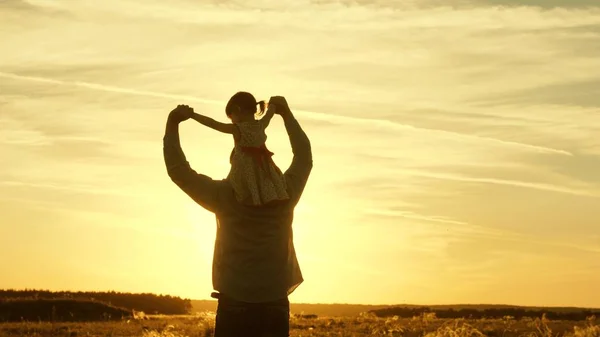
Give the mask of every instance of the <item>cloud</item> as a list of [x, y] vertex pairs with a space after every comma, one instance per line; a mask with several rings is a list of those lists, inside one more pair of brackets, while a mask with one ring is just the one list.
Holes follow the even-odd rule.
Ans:
[[21, 0], [5, 0], [1, 2], [0, 3], [0, 11], [3, 12], [11, 10], [17, 10], [28, 11], [37, 10], [38, 8], [30, 3], [29, 1]]
[[[600, 107], [600, 98], [597, 93], [600, 86], [600, 75], [598, 78], [568, 83], [564, 83], [552, 84], [529, 89], [519, 90], [515, 92], [509, 92], [489, 98], [482, 97], [480, 102], [485, 104], [485, 106], [510, 105], [548, 104], [567, 106]], [[600, 43], [600, 35], [598, 40]]]
[[481, 0], [472, 2], [477, 3], [484, 5], [514, 6], [532, 6], [546, 8], [577, 8], [600, 7], [600, 5], [597, 1], [593, 0], [570, 0], [566, 1], [560, 0]]

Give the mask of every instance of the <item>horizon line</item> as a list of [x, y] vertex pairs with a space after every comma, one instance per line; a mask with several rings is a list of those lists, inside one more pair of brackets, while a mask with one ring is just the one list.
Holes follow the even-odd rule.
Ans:
[[[301, 305], [345, 305], [349, 306], [394, 307], [403, 306], [426, 307], [435, 307], [446, 306], [450, 307], [465, 306], [499, 306], [524, 308], [573, 309], [577, 309], [600, 310], [600, 305], [596, 307], [569, 305], [550, 305], [546, 306], [542, 305], [529, 305], [507, 304], [497, 303], [499, 304], [483, 303], [460, 303], [446, 304], [442, 303], [436, 304], [417, 304], [403, 303], [381, 304], [350, 303], [334, 302], [327, 303], [321, 302], [297, 302], [290, 300], [290, 304]], [[15, 288], [0, 288], [0, 293], [8, 291], [19, 292], [39, 292], [62, 293], [75, 293], [79, 292], [84, 293], [106, 293], [113, 292], [123, 294], [144, 294], [148, 295], [177, 297], [184, 300], [197, 301], [217, 301], [216, 299], [194, 298], [166, 293], [150, 292], [138, 292], [111, 290], [60, 290]]]

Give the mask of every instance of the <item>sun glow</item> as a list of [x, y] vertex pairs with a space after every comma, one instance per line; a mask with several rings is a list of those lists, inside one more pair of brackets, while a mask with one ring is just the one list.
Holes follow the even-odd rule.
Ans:
[[[314, 169], [295, 212], [294, 237], [305, 282], [294, 294], [294, 301], [369, 303], [498, 303], [577, 306], [600, 306], [599, 242], [600, 144], [599, 94], [600, 48], [600, 8], [597, 0], [466, 0], [454, 7], [451, 0], [395, 1], [298, 1], [290, 11], [288, 2], [262, 1], [258, 5], [238, 1], [235, 5], [187, 0], [166, 3], [154, 0], [38, 1], [0, 1], [0, 162], [0, 271], [0, 287], [142, 290], [205, 298], [210, 294], [216, 219], [177, 188], [166, 175], [160, 142], [168, 112], [178, 104], [189, 104], [198, 112], [225, 122], [224, 104], [237, 90], [250, 91], [259, 99], [283, 94], [312, 142]], [[184, 152], [193, 169], [217, 180], [227, 175], [233, 138], [188, 121], [180, 127]], [[268, 130], [267, 144], [282, 172], [289, 167], [292, 155], [283, 121], [276, 116]]]

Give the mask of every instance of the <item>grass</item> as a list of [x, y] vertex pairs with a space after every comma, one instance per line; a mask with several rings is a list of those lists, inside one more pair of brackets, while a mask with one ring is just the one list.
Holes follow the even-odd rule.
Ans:
[[[291, 318], [290, 322], [291, 328], [290, 337], [325, 336], [392, 336], [415, 337], [574, 337], [600, 337], [600, 321], [593, 317], [581, 322], [551, 321], [544, 318], [517, 320], [511, 318], [470, 320], [460, 319], [453, 320], [436, 318], [432, 315], [425, 315], [408, 319], [396, 318], [378, 318], [370, 314], [362, 314], [355, 317], [321, 317], [309, 319], [303, 318]], [[0, 324], [0, 337], [10, 336], [37, 337], [45, 336], [68, 337], [88, 336], [117, 337], [199, 337], [212, 336], [214, 331], [214, 315], [209, 313], [195, 316], [151, 316], [149, 320], [131, 320], [116, 322], [78, 323], [69, 323], [29, 322]]]

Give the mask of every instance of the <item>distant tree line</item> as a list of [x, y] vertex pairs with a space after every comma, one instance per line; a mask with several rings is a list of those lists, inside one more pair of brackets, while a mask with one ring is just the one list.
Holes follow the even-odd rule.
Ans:
[[125, 293], [112, 291], [106, 292], [56, 292], [45, 290], [0, 290], [0, 301], [12, 299], [71, 299], [95, 301], [105, 303], [112, 306], [130, 310], [142, 311], [148, 314], [181, 315], [190, 313], [192, 309], [191, 300], [167, 295], [159, 295], [148, 293]]
[[387, 317], [396, 316], [404, 318], [418, 317], [425, 314], [434, 313], [436, 318], [442, 318], [455, 319], [460, 318], [483, 319], [496, 319], [510, 317], [519, 320], [523, 318], [541, 318], [544, 314], [547, 319], [554, 320], [580, 321], [592, 316], [600, 316], [600, 310], [591, 310], [585, 309], [564, 311], [548, 309], [532, 309], [515, 307], [489, 308], [482, 309], [470, 308], [463, 308], [457, 309], [451, 308], [437, 309], [433, 309], [429, 307], [391, 307], [387, 308], [379, 309], [368, 311], [379, 317]]
[[100, 302], [87, 300], [65, 299], [32, 299], [8, 299], [0, 300], [0, 322], [42, 321], [63, 322], [98, 321], [119, 320], [133, 316], [130, 310], [119, 308]]

